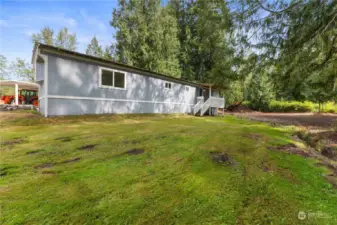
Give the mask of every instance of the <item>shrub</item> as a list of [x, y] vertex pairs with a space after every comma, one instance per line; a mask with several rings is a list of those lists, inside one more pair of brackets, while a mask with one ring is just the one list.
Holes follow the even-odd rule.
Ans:
[[324, 104], [323, 108], [323, 112], [332, 113], [337, 113], [337, 105], [333, 102], [328, 102]]
[[[282, 101], [272, 100], [266, 105], [268, 106], [261, 107], [257, 107], [261, 110], [267, 112], [319, 112], [319, 104], [308, 101], [303, 102], [295, 101]], [[333, 102], [326, 102], [328, 103], [324, 103], [323, 112], [328, 113], [337, 113], [337, 105]], [[249, 101], [244, 101], [242, 104], [254, 109], [258, 108]]]
[[278, 101], [272, 100], [274, 101], [269, 102], [268, 107], [268, 111], [273, 112], [314, 112], [315, 110], [315, 104], [311, 102], [305, 101], [307, 102], [288, 101]]

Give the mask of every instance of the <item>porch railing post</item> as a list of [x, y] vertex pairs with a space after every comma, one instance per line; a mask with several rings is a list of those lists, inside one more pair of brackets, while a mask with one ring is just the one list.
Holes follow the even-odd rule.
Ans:
[[15, 105], [18, 105], [18, 84], [15, 84]]

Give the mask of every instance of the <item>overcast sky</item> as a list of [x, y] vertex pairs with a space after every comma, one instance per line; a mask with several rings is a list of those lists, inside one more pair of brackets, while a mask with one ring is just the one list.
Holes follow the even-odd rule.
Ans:
[[117, 4], [117, 0], [95, 0], [91, 1], [75, 0], [61, 0], [0, 0], [0, 54], [4, 55], [8, 61], [12, 61], [17, 57], [23, 58], [29, 61], [31, 60], [32, 46], [31, 35], [38, 32], [45, 26], [49, 26], [57, 32], [61, 27], [67, 27], [71, 33], [76, 31], [77, 39], [77, 51], [84, 52], [88, 43], [95, 34], [101, 45], [105, 46], [113, 42], [114, 29], [108, 24], [112, 17], [112, 10]]

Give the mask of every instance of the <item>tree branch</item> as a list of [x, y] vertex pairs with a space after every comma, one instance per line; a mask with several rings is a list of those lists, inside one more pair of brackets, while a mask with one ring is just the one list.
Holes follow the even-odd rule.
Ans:
[[301, 2], [299, 1], [292, 4], [286, 8], [279, 11], [276, 11], [269, 9], [262, 4], [259, 0], [257, 0], [257, 2], [262, 9], [271, 13], [278, 14], [282, 13], [291, 9], [295, 6], [299, 4]]

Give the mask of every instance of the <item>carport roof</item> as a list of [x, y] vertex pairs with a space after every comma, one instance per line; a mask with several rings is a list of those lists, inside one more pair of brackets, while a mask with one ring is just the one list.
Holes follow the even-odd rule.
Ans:
[[7, 80], [0, 80], [0, 84], [1, 88], [3, 86], [10, 86], [12, 87], [16, 85], [14, 84], [18, 84], [19, 89], [25, 89], [34, 90], [38, 90], [39, 85], [38, 84], [24, 81]]

